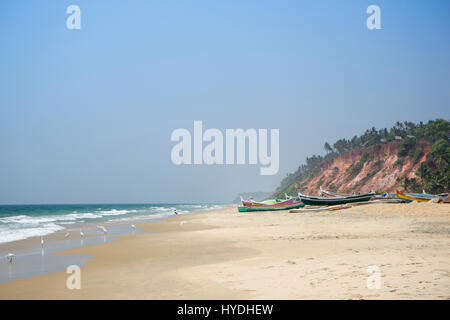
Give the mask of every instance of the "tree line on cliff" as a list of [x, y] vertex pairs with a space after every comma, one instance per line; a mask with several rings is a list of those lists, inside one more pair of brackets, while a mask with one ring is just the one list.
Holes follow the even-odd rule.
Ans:
[[402, 187], [408, 192], [417, 192], [423, 189], [433, 193], [448, 192], [450, 188], [450, 121], [442, 119], [429, 120], [428, 123], [396, 122], [394, 126], [389, 129], [385, 128], [377, 130], [373, 127], [367, 130], [360, 136], [355, 135], [352, 139], [339, 139], [332, 145], [325, 141], [324, 148], [327, 154], [307, 157], [305, 162], [293, 173], [287, 175], [281, 182], [274, 195], [276, 197], [283, 197], [285, 193], [296, 194], [298, 190], [296, 183], [310, 179], [320, 174], [320, 167], [323, 162], [335, 158], [355, 149], [362, 149], [379, 144], [400, 141], [397, 162], [401, 163], [404, 158], [409, 157], [416, 163], [423, 156], [424, 152], [417, 142], [422, 141], [427, 141], [432, 144], [431, 151], [425, 162], [421, 163], [416, 173], [417, 178], [409, 179], [405, 177], [400, 182]]

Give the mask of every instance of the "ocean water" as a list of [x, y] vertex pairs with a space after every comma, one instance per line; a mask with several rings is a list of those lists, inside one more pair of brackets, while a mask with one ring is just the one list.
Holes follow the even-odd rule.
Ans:
[[174, 215], [174, 209], [179, 214], [185, 214], [197, 211], [221, 208], [219, 204], [84, 204], [59, 204], [57, 205], [0, 205], [0, 243], [5, 243], [37, 236], [42, 236], [72, 228], [85, 223], [101, 223], [143, 221], [165, 218]]

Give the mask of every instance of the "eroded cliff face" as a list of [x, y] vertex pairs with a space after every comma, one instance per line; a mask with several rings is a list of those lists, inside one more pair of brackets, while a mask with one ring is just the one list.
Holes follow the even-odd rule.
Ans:
[[426, 159], [431, 150], [431, 144], [425, 141], [416, 142], [416, 148], [421, 147], [423, 150], [423, 155], [414, 162], [414, 158], [410, 156], [402, 157], [401, 159], [397, 156], [400, 144], [401, 143], [396, 141], [391, 143], [378, 145], [367, 148], [352, 150], [341, 156], [324, 162], [319, 168], [318, 174], [312, 177], [305, 178], [295, 183], [296, 189], [301, 191], [306, 194], [317, 194], [320, 185], [324, 189], [342, 192], [366, 192], [373, 190], [380, 192], [395, 192], [396, 189], [402, 189], [401, 184], [404, 178], [417, 178], [415, 173], [419, 167]]

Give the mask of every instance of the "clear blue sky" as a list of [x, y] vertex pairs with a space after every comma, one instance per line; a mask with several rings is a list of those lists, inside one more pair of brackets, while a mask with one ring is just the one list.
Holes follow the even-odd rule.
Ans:
[[[424, 121], [437, 118], [450, 119], [450, 1], [263, 1], [259, 0], [227, 1], [89, 1], [85, 0], [33, 1], [2, 0], [0, 8], [0, 203], [147, 202], [230, 201], [241, 191], [272, 191], [287, 173], [294, 171], [306, 156], [323, 152], [323, 143], [350, 137], [372, 127], [389, 127], [397, 121]], [[276, 176], [259, 176], [259, 166], [174, 166], [170, 160], [170, 135], [175, 128], [192, 128], [194, 120], [202, 120], [205, 128], [280, 128], [280, 170]], [[382, 30], [368, 30], [366, 8], [372, 4], [380, 5]], [[81, 7], [81, 30], [68, 30], [66, 9], [71, 3]]]

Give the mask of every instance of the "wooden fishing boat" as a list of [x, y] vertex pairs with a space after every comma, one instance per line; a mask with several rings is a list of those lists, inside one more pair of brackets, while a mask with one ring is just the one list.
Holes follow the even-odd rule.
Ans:
[[324, 197], [322, 196], [339, 197], [344, 197], [358, 195], [357, 193], [348, 194], [342, 193], [340, 193], [328, 191], [324, 189], [320, 186], [319, 189], [319, 196]]
[[372, 190], [371, 192], [364, 194], [356, 195], [341, 197], [319, 197], [304, 195], [299, 192], [299, 198], [304, 204], [309, 205], [316, 205], [320, 206], [327, 205], [338, 205], [343, 204], [369, 201], [374, 194]]
[[296, 199], [292, 197], [291, 197], [286, 194], [285, 195], [285, 200], [277, 199], [270, 199], [262, 201], [246, 200], [243, 199], [241, 195], [241, 202], [242, 206], [259, 206], [272, 205], [285, 202], [292, 199]]
[[238, 207], [238, 211], [240, 212], [261, 211], [268, 211], [285, 210], [299, 208], [304, 206], [304, 204], [300, 199], [294, 198], [274, 203], [269, 203], [265, 204], [261, 202], [257, 203], [245, 203], [248, 205], [243, 205]]
[[257, 206], [272, 205], [278, 203], [283, 202], [283, 200], [276, 199], [272, 199], [258, 202], [257, 201], [249, 200], [245, 200], [241, 199], [242, 206]]
[[395, 193], [387, 193], [386, 191], [386, 193], [378, 195], [374, 195], [372, 198], [372, 200], [398, 200], [397, 194]]
[[421, 193], [403, 193], [397, 190], [396, 193], [398, 198], [405, 200], [406, 200], [409, 202], [414, 201], [423, 202], [427, 202], [434, 198], [439, 198], [439, 196], [425, 193], [419, 194]]

